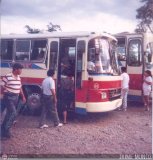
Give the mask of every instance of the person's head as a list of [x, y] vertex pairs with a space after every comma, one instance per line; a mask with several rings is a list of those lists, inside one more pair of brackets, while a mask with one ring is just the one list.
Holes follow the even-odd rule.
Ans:
[[146, 70], [144, 73], [144, 76], [148, 77], [149, 76], [153, 77], [152, 76], [151, 71], [150, 70]]
[[126, 67], [121, 67], [121, 72], [123, 73], [127, 71]]
[[50, 77], [52, 77], [55, 73], [56, 72], [52, 69], [49, 69], [47, 72], [47, 76]]
[[13, 74], [16, 75], [20, 75], [22, 72], [23, 66], [19, 63], [15, 63], [15, 65], [14, 63], [12, 67], [13, 71]]

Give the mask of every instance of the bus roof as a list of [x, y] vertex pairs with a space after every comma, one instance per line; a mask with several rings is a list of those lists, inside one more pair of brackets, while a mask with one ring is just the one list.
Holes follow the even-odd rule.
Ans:
[[103, 32], [92, 32], [82, 31], [80, 32], [48, 32], [44, 33], [28, 34], [5, 34], [1, 35], [1, 38], [5, 39], [14, 38], [64, 38], [85, 37], [94, 36], [92, 37], [101, 36], [107, 37], [116, 41], [116, 38], [110, 34]]

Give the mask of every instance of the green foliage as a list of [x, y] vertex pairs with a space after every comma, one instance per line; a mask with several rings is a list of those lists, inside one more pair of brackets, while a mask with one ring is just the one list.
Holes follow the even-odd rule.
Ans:
[[153, 0], [140, 0], [140, 2], [144, 3], [142, 7], [141, 5], [141, 7], [137, 9], [137, 13], [136, 17], [139, 21], [140, 19], [139, 27], [141, 26], [143, 29], [145, 26], [148, 27], [151, 31], [153, 34], [153, 31], [151, 27], [151, 26], [153, 22]]

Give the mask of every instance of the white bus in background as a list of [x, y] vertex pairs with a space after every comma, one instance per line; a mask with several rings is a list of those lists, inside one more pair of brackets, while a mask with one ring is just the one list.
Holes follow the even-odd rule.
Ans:
[[153, 75], [153, 34], [151, 33], [134, 33], [122, 32], [124, 33], [119, 33], [115, 35], [118, 41], [117, 49], [118, 59], [120, 67], [122, 66], [126, 66], [127, 67], [127, 71], [130, 76], [130, 84], [129, 99], [132, 100], [138, 101], [142, 101], [142, 84], [143, 74], [145, 70], [151, 70], [151, 71]]
[[[105, 112], [109, 111], [114, 110], [120, 106], [122, 102], [121, 95], [121, 78], [119, 74], [119, 67], [117, 61], [117, 55], [115, 51], [115, 45], [117, 41], [115, 37], [109, 34], [104, 33], [86, 32], [53, 32], [55, 33], [40, 34], [10, 35], [1, 35], [1, 48], [0, 52], [1, 60], [1, 77], [8, 73], [11, 69], [12, 64], [16, 62], [22, 63], [24, 67], [21, 77], [24, 91], [27, 98], [27, 103], [28, 107], [32, 110], [40, 107], [40, 103], [41, 85], [42, 81], [46, 76], [47, 70], [51, 68], [55, 70], [55, 76], [57, 93], [58, 103], [58, 109], [60, 110], [62, 98], [60, 95], [61, 90], [60, 85], [61, 80], [65, 73], [63, 71], [61, 64], [66, 63], [71, 63], [71, 70], [73, 71], [74, 87], [74, 91], [73, 110], [78, 113], [85, 114], [88, 112]], [[91, 71], [87, 68], [88, 61], [92, 61], [95, 66], [95, 70]]]

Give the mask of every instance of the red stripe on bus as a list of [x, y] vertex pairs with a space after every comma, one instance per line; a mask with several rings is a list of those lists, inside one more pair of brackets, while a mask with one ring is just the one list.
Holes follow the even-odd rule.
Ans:
[[143, 84], [142, 79], [142, 74], [129, 74], [130, 77], [129, 88], [135, 90], [142, 90], [142, 82]]
[[28, 78], [29, 77], [25, 78], [27, 77], [23, 77], [21, 78], [22, 84], [37, 84], [41, 85], [41, 84], [44, 79], [45, 78], [30, 78], [32, 77]]
[[[77, 89], [76, 87], [76, 97], [75, 101], [80, 102], [101, 102], [108, 101], [109, 97], [108, 92], [109, 89], [116, 89], [121, 88], [121, 81], [119, 80], [113, 81], [114, 80], [110, 81], [83, 81], [82, 83], [82, 87], [81, 89]], [[37, 84], [41, 85], [42, 82], [44, 78], [28, 78], [22, 77], [21, 80], [22, 80], [22, 84]], [[102, 89], [103, 91], [104, 89], [107, 94], [107, 98], [106, 99], [102, 99], [101, 96]]]

